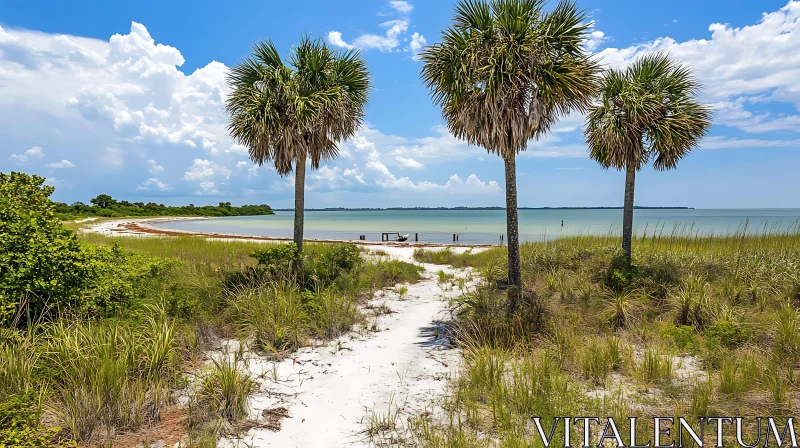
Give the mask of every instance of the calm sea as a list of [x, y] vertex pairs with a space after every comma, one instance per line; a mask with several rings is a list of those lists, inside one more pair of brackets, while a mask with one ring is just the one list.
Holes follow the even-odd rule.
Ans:
[[[358, 240], [360, 235], [365, 235], [367, 241], [381, 241], [381, 232], [397, 232], [410, 235], [409, 241], [414, 241], [416, 233], [419, 242], [444, 243], [453, 242], [453, 234], [458, 234], [458, 242], [464, 244], [497, 244], [505, 231], [505, 210], [392, 210], [388, 211], [306, 211], [305, 216], [305, 238]], [[682, 233], [718, 234], [733, 233], [745, 228], [749, 232], [784, 232], [790, 229], [797, 230], [800, 219], [800, 209], [691, 209], [687, 210], [648, 209], [634, 211], [634, 232], [651, 234], [656, 230], [670, 233], [674, 229]], [[562, 236], [619, 233], [621, 229], [622, 210], [520, 210], [518, 215], [521, 241], [537, 241]], [[283, 211], [270, 216], [236, 217], [176, 221], [156, 224], [159, 228], [215, 233], [292, 238], [293, 212]]]

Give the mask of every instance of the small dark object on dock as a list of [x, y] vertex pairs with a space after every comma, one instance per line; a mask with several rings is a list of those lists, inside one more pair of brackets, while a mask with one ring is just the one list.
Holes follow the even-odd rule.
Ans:
[[381, 242], [386, 242], [391, 241], [390, 238], [391, 236], [395, 236], [394, 240], [400, 242], [404, 242], [408, 240], [409, 234], [402, 235], [398, 232], [382, 232]]

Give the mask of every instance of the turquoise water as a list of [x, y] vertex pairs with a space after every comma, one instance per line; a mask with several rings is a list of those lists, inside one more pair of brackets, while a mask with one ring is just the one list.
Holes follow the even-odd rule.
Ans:
[[[459, 234], [458, 242], [464, 244], [497, 244], [505, 231], [505, 210], [390, 210], [386, 211], [306, 211], [305, 216], [305, 237], [312, 239], [329, 239], [358, 240], [360, 235], [365, 235], [367, 241], [381, 241], [381, 232], [395, 231], [410, 235], [410, 241], [414, 241], [416, 232], [419, 242], [442, 243], [453, 242], [453, 233]], [[634, 227], [637, 234], [651, 234], [656, 230], [670, 233], [675, 229], [682, 233], [719, 234], [732, 233], [745, 228], [750, 232], [784, 232], [790, 229], [796, 230], [800, 221], [800, 209], [698, 209], [680, 210], [650, 209], [634, 211]], [[521, 241], [535, 241], [562, 236], [619, 233], [621, 229], [622, 210], [519, 210], [519, 228]], [[158, 228], [256, 236], [292, 238], [293, 212], [283, 211], [270, 216], [234, 217], [176, 221], [156, 224]]]

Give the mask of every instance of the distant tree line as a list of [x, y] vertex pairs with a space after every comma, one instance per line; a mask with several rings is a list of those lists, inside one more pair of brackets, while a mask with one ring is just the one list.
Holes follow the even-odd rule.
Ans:
[[255, 205], [232, 206], [230, 202], [221, 202], [217, 205], [196, 206], [192, 204], [184, 206], [168, 206], [151, 202], [130, 202], [123, 200], [119, 201], [106, 194], [101, 194], [90, 200], [90, 205], [80, 202], [76, 202], [70, 205], [60, 202], [55, 202], [55, 212], [63, 217], [87, 216], [106, 217], [155, 216], [211, 216], [215, 217], [228, 216], [250, 216], [275, 214], [267, 204]]

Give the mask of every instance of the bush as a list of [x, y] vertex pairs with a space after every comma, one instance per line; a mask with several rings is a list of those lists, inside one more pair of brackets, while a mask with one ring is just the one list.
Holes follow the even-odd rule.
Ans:
[[74, 233], [64, 228], [54, 212], [54, 206], [49, 197], [55, 191], [53, 187], [44, 185], [45, 179], [39, 176], [32, 176], [22, 173], [13, 172], [9, 174], [0, 173], [0, 324], [16, 324], [12, 320], [17, 312], [27, 305], [28, 317], [33, 318], [38, 316], [48, 307], [58, 308], [75, 296], [84, 287], [89, 269], [86, 256]]
[[309, 247], [304, 253], [298, 253], [297, 246], [292, 242], [254, 251], [251, 255], [258, 262], [255, 272], [257, 277], [281, 281], [288, 281], [308, 290], [319, 290], [328, 287], [344, 273], [352, 270], [363, 261], [360, 250], [355, 244], [329, 244]]
[[14, 394], [0, 401], [0, 448], [11, 447], [19, 448], [76, 447], [75, 442], [57, 441], [56, 438], [61, 429], [56, 427], [46, 429], [40, 423], [40, 411], [36, 401], [36, 395], [31, 392]]
[[747, 329], [740, 325], [735, 324], [727, 320], [723, 320], [715, 323], [705, 328], [703, 333], [711, 347], [721, 345], [727, 348], [734, 348], [740, 346], [748, 341], [750, 337], [750, 333]]

